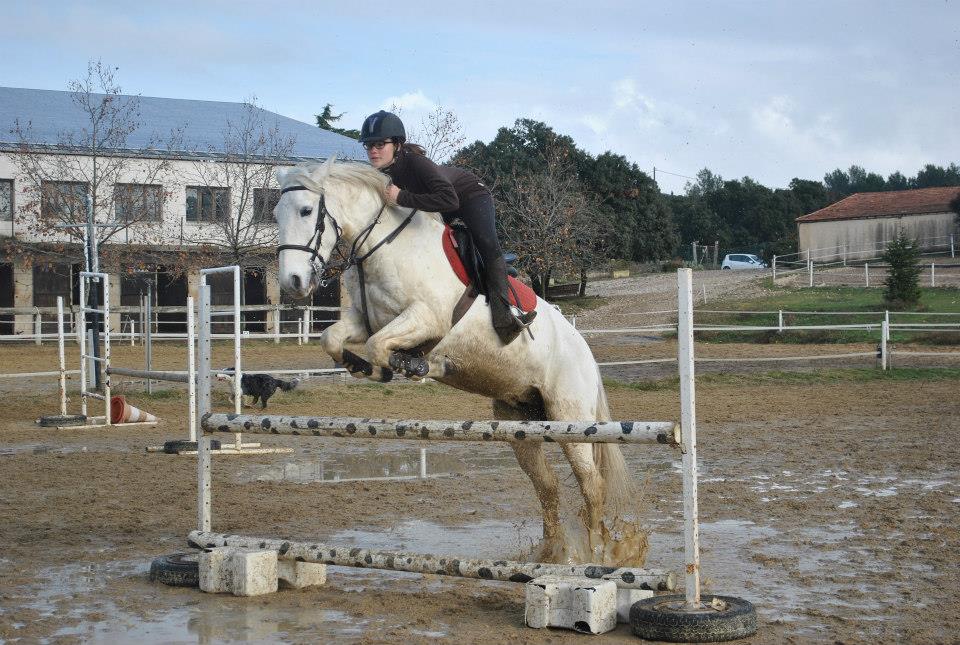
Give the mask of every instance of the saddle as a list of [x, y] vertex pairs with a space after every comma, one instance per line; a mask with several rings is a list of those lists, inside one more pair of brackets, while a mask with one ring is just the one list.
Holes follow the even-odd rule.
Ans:
[[[455, 308], [453, 318], [453, 325], [464, 315], [479, 294], [487, 295], [488, 290], [483, 278], [482, 262], [467, 227], [457, 219], [450, 224], [446, 225], [442, 238], [444, 252], [457, 277], [467, 288]], [[508, 266], [508, 297], [510, 304], [526, 312], [535, 309], [537, 304], [536, 296], [532, 289], [517, 279], [517, 271], [511, 264], [517, 259], [515, 254], [509, 253], [504, 256]]]

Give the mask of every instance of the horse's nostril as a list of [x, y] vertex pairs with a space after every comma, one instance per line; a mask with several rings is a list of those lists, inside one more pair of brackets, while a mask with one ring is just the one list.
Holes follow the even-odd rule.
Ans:
[[294, 274], [291, 279], [292, 284], [294, 288], [298, 290], [301, 289], [301, 280], [299, 276], [299, 275]]

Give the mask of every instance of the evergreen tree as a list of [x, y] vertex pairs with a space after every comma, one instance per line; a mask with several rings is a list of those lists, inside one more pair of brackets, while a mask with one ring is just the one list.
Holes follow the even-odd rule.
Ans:
[[891, 309], [905, 309], [915, 306], [920, 300], [919, 277], [922, 270], [918, 263], [920, 254], [919, 248], [915, 241], [908, 238], [901, 232], [896, 239], [889, 243], [883, 258], [890, 266], [885, 284], [884, 302]]

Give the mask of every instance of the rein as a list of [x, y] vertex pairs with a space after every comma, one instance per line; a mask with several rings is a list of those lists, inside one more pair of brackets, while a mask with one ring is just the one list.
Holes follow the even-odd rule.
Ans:
[[[373, 332], [369, 317], [366, 299], [365, 276], [362, 263], [384, 245], [392, 242], [412, 220], [418, 209], [413, 209], [398, 226], [363, 255], [358, 254], [360, 246], [365, 243], [378, 223], [387, 205], [385, 201], [370, 225], [364, 228], [355, 238], [349, 254], [335, 269], [341, 273], [353, 266], [357, 266], [360, 288], [361, 308], [365, 327], [368, 335], [372, 336]], [[297, 250], [311, 254], [310, 263], [315, 266], [319, 261], [321, 279], [320, 284], [325, 287], [329, 282], [325, 277], [331, 269], [329, 263], [319, 259], [319, 250], [327, 216], [333, 222], [336, 234], [334, 248], [337, 248], [342, 237], [342, 228], [327, 208], [323, 194], [319, 193], [319, 210], [314, 232], [305, 245], [286, 244], [277, 246], [277, 257], [283, 250]], [[281, 194], [293, 191], [304, 191], [317, 192], [303, 185], [294, 185], [282, 189]]]

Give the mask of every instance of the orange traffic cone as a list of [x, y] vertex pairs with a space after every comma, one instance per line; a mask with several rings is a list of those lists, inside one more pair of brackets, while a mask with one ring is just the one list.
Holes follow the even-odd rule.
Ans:
[[123, 396], [118, 395], [111, 397], [111, 423], [115, 424], [126, 423], [151, 422], [157, 421], [157, 418], [151, 414], [141, 410], [127, 402]]

